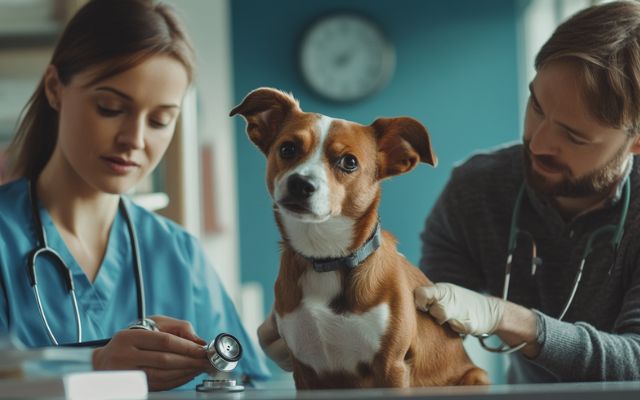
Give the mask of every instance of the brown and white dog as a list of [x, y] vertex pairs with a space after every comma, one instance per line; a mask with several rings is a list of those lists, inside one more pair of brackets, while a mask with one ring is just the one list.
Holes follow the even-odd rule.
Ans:
[[414, 306], [413, 289], [430, 283], [428, 279], [398, 252], [393, 235], [379, 229], [377, 209], [380, 201], [380, 181], [388, 177], [408, 172], [420, 161], [435, 165], [437, 161], [431, 149], [428, 133], [420, 123], [408, 117], [378, 119], [368, 126], [301, 110], [296, 100], [289, 95], [271, 88], [261, 88], [251, 92], [229, 115], [241, 114], [246, 120], [248, 136], [267, 157], [267, 185], [274, 202], [275, 217], [283, 239], [280, 269], [275, 286], [275, 311], [277, 327], [293, 357], [293, 375], [297, 389], [488, 384], [486, 372], [473, 364], [464, 350], [461, 338], [446, 326], [441, 326]]

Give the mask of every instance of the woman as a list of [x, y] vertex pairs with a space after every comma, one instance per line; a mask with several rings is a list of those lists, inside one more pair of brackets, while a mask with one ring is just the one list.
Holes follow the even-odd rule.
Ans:
[[[29, 346], [43, 346], [111, 338], [107, 344], [93, 350], [94, 369], [142, 369], [147, 373], [150, 390], [164, 390], [182, 385], [209, 368], [199, 335], [209, 341], [222, 331], [236, 336], [245, 347], [237, 371], [256, 379], [269, 376], [262, 358], [254, 349], [223, 286], [194, 237], [175, 224], [141, 208], [122, 196], [155, 168], [171, 141], [182, 101], [193, 75], [193, 49], [179, 20], [169, 7], [142, 0], [94, 0], [85, 5], [67, 25], [43, 78], [27, 106], [10, 150], [12, 176], [19, 178], [0, 188], [0, 334], [11, 333]], [[44, 239], [68, 267], [62, 269], [51, 252], [37, 258], [35, 265], [38, 293], [34, 296], [27, 272], [29, 255]], [[142, 314], [144, 308], [159, 331], [125, 328]], [[78, 325], [71, 295], [63, 282], [69, 268], [77, 297]], [[136, 264], [140, 266], [143, 288], [136, 285]]]

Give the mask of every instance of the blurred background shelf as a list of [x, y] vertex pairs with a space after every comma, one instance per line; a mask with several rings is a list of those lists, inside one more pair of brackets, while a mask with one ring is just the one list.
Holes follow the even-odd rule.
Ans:
[[166, 193], [158, 192], [151, 193], [143, 193], [133, 194], [131, 198], [133, 202], [146, 209], [150, 211], [155, 211], [163, 209], [167, 207], [169, 203], [169, 197]]

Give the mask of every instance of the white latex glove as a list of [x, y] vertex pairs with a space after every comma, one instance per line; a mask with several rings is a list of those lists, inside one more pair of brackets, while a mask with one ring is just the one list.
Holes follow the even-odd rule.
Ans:
[[414, 291], [415, 306], [420, 310], [429, 312], [436, 320], [440, 324], [448, 322], [452, 329], [457, 332], [477, 336], [484, 334], [491, 334], [496, 330], [504, 312], [504, 303], [501, 299], [484, 295], [450, 283], [438, 283], [431, 286], [418, 287]]
[[290, 352], [284, 340], [280, 335], [277, 329], [274, 312], [272, 311], [270, 314], [260, 326], [257, 331], [260, 345], [265, 353], [284, 370], [290, 372], [292, 371], [292, 360]]

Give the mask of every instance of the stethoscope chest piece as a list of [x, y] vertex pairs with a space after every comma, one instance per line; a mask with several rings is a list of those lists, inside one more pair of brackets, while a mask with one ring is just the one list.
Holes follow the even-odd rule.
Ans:
[[[212, 341], [205, 348], [209, 362], [215, 369], [223, 373], [231, 371], [236, 367], [242, 355], [242, 347], [239, 341], [232, 335], [225, 333], [221, 333]], [[244, 386], [238, 385], [235, 379], [205, 379], [202, 383], [197, 385], [196, 390], [200, 392], [227, 391], [225, 392], [238, 392], [244, 390]]]
[[206, 346], [207, 357], [213, 367], [222, 372], [227, 372], [233, 370], [236, 366], [242, 355], [242, 347], [237, 339], [230, 334], [222, 333], [217, 336], [213, 341]]

